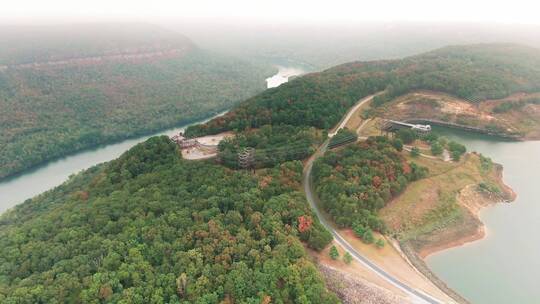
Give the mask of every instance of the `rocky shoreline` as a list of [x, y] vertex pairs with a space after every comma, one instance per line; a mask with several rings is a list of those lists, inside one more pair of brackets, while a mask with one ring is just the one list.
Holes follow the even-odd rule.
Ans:
[[497, 176], [497, 186], [501, 189], [502, 193], [498, 195], [482, 193], [475, 189], [477, 185], [470, 185], [461, 190], [458, 195], [457, 200], [458, 204], [465, 209], [469, 215], [472, 225], [467, 233], [459, 232], [453, 233], [453, 226], [447, 231], [442, 231], [441, 234], [445, 234], [445, 238], [438, 238], [444, 242], [435, 242], [426, 244], [417, 250], [417, 254], [423, 259], [434, 253], [456, 247], [459, 247], [472, 242], [483, 239], [486, 235], [486, 229], [484, 224], [479, 217], [479, 212], [484, 208], [500, 203], [514, 201], [518, 195], [508, 186], [503, 182], [503, 166], [494, 163]]

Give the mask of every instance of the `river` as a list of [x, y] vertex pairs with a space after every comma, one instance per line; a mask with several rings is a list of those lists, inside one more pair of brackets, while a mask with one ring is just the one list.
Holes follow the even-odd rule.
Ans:
[[[56, 160], [46, 163], [31, 170], [26, 171], [16, 176], [0, 182], [0, 213], [26, 200], [55, 187], [67, 180], [70, 175], [77, 173], [94, 165], [115, 159], [121, 155], [121, 154], [135, 145], [146, 140], [150, 137], [160, 135], [173, 135], [185, 129], [188, 125], [181, 127], [168, 129], [154, 134], [126, 140], [116, 143], [87, 150]], [[288, 81], [289, 77], [304, 73], [303, 69], [288, 67], [278, 66], [278, 73], [266, 80], [268, 88], [276, 87]], [[202, 122], [207, 120], [203, 120], [193, 124]]]
[[[8, 179], [0, 183], [0, 214], [8, 209], [25, 200], [57, 186], [66, 181], [69, 176], [97, 164], [112, 160], [118, 157], [123, 153], [138, 143], [142, 142], [153, 136], [162, 135], [166, 135], [170, 136], [184, 130], [189, 125], [170, 129], [153, 134], [136, 138], [125, 140], [118, 143], [107, 145], [84, 151], [50, 162], [16, 176]], [[202, 121], [196, 123], [204, 122]]]
[[273, 76], [266, 79], [267, 84], [267, 88], [274, 88], [288, 81], [290, 77], [301, 75], [305, 73], [305, 71], [299, 68], [289, 67], [277, 66], [278, 70], [278, 73]]
[[434, 272], [452, 288], [475, 304], [508, 304], [512, 303], [527, 304], [540, 303], [540, 224], [540, 141], [522, 142], [506, 142], [483, 136], [452, 130], [436, 129], [441, 133], [464, 144], [472, 151], [478, 151], [504, 166], [504, 180], [518, 195], [517, 200], [510, 204], [499, 204], [482, 210], [480, 216], [486, 227], [487, 236], [482, 240], [471, 243], [464, 246], [443, 251], [428, 257], [426, 262]]

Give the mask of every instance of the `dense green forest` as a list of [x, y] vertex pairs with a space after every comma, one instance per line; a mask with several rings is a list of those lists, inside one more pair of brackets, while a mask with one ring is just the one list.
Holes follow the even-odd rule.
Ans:
[[299, 191], [303, 167], [300, 161], [287, 162], [253, 174], [246, 171], [235, 171], [207, 162], [191, 162], [182, 160], [175, 145], [165, 137], [155, 137], [129, 150], [116, 160], [90, 169], [55, 189], [19, 205], [0, 217], [0, 303], [312, 303], [338, 303], [337, 297], [328, 293], [316, 268], [307, 256], [300, 240], [318, 251], [333, 239], [313, 215], [303, 195]]
[[483, 44], [481, 45], [453, 46], [398, 60], [348, 63], [320, 72], [297, 78], [277, 88], [269, 90], [247, 100], [226, 115], [209, 123], [189, 128], [187, 134], [191, 136], [221, 132], [227, 130], [242, 130], [248, 128], [255, 128], [267, 124], [287, 124], [328, 129], [334, 126], [350, 107], [361, 98], [386, 89], [386, 94], [376, 98], [375, 105], [384, 103], [394, 97], [413, 90], [422, 89], [441, 91], [476, 102], [490, 98], [500, 98], [515, 92], [531, 92], [540, 90], [540, 50], [523, 46], [508, 44]]
[[390, 140], [384, 137], [371, 137], [361, 143], [349, 145], [336, 151], [329, 151], [314, 163], [313, 170], [313, 178], [316, 191], [321, 200], [323, 209], [327, 211], [338, 225], [342, 227], [352, 227], [356, 230], [365, 232], [367, 229], [381, 232], [385, 232], [384, 222], [378, 217], [377, 213], [390, 199], [403, 191], [410, 182], [426, 176], [426, 169], [413, 163], [408, 163], [398, 152]]
[[0, 178], [20, 171], [50, 159], [62, 156], [81, 149], [186, 123], [212, 115], [230, 107], [239, 101], [265, 89], [264, 79], [273, 72], [267, 67], [254, 66], [239, 60], [207, 52], [186, 43], [184, 53], [156, 58], [129, 60], [112, 60], [94, 64], [70, 64], [63, 66], [36, 68], [10, 68], [0, 71]]
[[318, 145], [323, 142], [323, 136], [321, 132], [311, 127], [299, 127], [288, 125], [265, 125], [258, 129], [247, 130], [237, 133], [235, 137], [222, 141], [219, 145], [219, 157], [221, 162], [225, 165], [232, 168], [238, 168], [238, 153], [247, 148], [254, 148], [254, 168], [269, 167], [288, 161], [305, 159], [313, 153]]

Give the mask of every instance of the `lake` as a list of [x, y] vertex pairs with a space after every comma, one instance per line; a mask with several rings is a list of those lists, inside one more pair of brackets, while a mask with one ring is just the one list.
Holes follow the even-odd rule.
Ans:
[[451, 287], [475, 304], [517, 303], [522, 304], [540, 304], [540, 290], [539, 286], [540, 268], [540, 142], [504, 142], [489, 137], [457, 131], [438, 128], [435, 130], [466, 145], [470, 151], [478, 151], [504, 166], [504, 180], [518, 195], [518, 199], [510, 204], [499, 204], [483, 209], [480, 214], [481, 220], [485, 223], [487, 235], [483, 240], [478, 241], [437, 253], [427, 258], [427, 263], [435, 273]]

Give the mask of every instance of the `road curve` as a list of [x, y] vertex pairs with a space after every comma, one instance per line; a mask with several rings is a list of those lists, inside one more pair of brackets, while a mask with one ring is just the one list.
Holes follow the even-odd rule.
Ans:
[[306, 197], [311, 207], [323, 226], [332, 234], [334, 238], [344, 249], [350, 253], [353, 258], [396, 287], [402, 290], [413, 298], [414, 303], [423, 303], [438, 304], [442, 302], [430, 296], [422, 291], [413, 288], [400, 281], [365, 257], [347, 242], [326, 220], [316, 204], [316, 197], [312, 191], [312, 181], [311, 174], [313, 163], [318, 157], [322, 156], [327, 149], [328, 143], [328, 139], [308, 161], [304, 169], [303, 184]]
[[[328, 147], [329, 138], [327, 139], [307, 162], [304, 169], [303, 176], [303, 185], [305, 194], [308, 201], [315, 214], [319, 219], [322, 225], [331, 233], [338, 244], [345, 250], [350, 253], [353, 258], [394, 286], [403, 291], [410, 296], [414, 303], [442, 304], [443, 302], [431, 296], [420, 290], [413, 288], [402, 282], [378, 266], [373, 262], [364, 256], [352, 246], [332, 227], [318, 208], [316, 201], [317, 198], [312, 191], [312, 179], [311, 174], [314, 161], [325, 153]], [[376, 95], [371, 95], [361, 100], [348, 112], [346, 116], [340, 123], [334, 132], [330, 133], [328, 137], [333, 137], [339, 130], [344, 127], [354, 112], [365, 103], [372, 99]]]
[[332, 137], [337, 134], [337, 133], [340, 129], [344, 128], [347, 123], [355, 112], [362, 106], [366, 103], [373, 99], [374, 97], [383, 93], [384, 92], [380, 92], [375, 94], [367, 96], [360, 100], [348, 111], [346, 115], [340, 122], [333, 132], [329, 132], [328, 137]]

